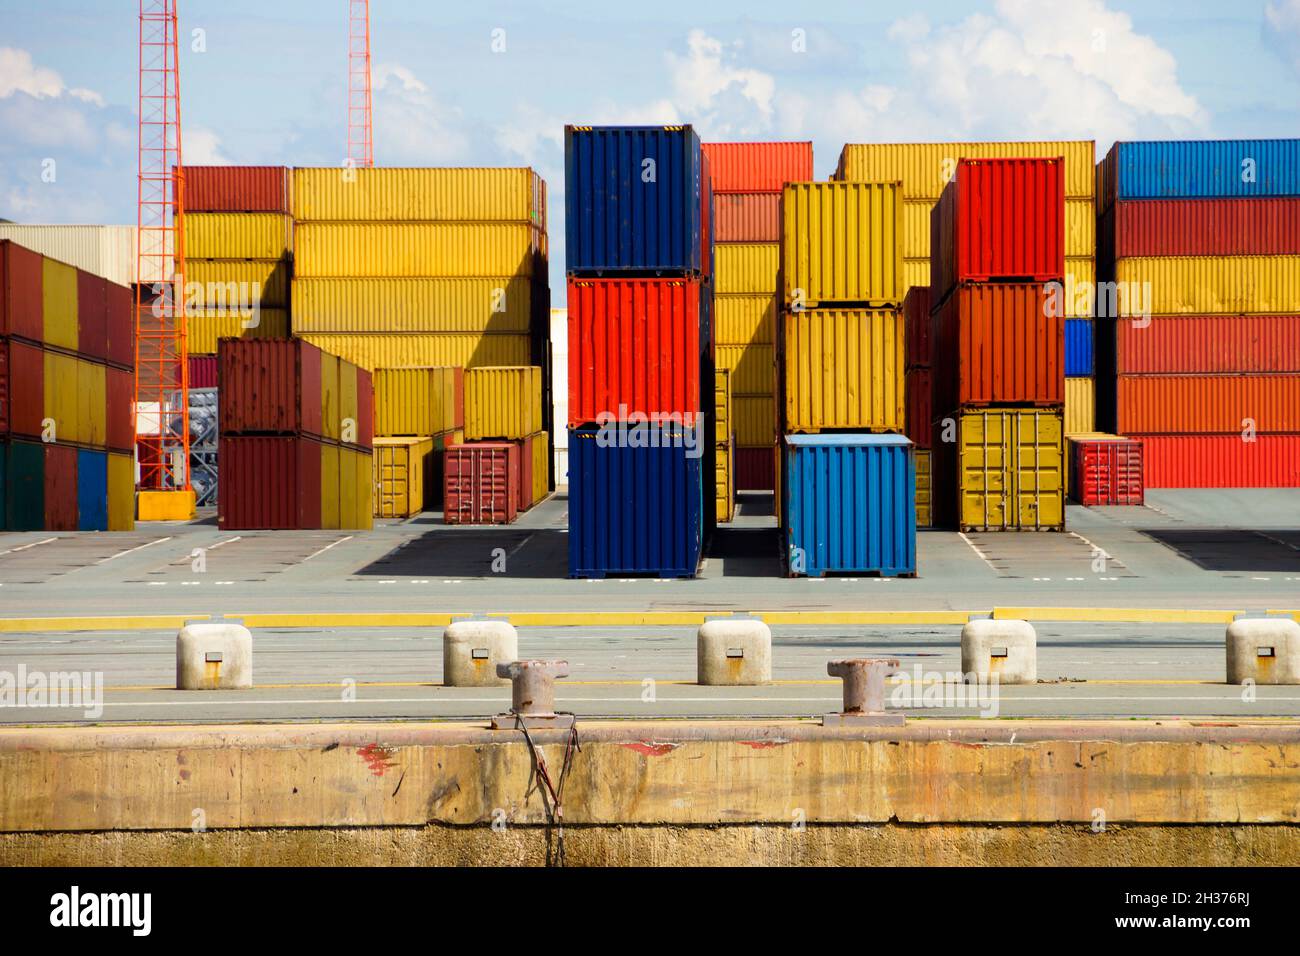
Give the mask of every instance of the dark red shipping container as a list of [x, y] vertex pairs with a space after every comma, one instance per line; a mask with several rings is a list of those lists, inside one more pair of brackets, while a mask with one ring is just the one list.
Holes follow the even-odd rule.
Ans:
[[780, 193], [717, 193], [714, 197], [715, 242], [780, 242]]
[[288, 167], [270, 166], [185, 166], [184, 205], [185, 211], [204, 212], [272, 212], [291, 213], [290, 203], [292, 171]]
[[76, 531], [78, 527], [78, 480], [77, 467], [78, 455], [76, 446], [48, 443], [44, 445], [45, 459], [44, 494], [45, 518], [45, 531]]
[[110, 450], [129, 452], [133, 448], [135, 437], [132, 411], [134, 406], [134, 376], [131, 371], [119, 369], [110, 366], [105, 369], [106, 387], [106, 434], [107, 446]]
[[[35, 344], [10, 339], [7, 343], [8, 380], [7, 384], [8, 426], [10, 434], [36, 439], [42, 438], [44, 411], [44, 353], [42, 348]], [[0, 340], [0, 348], [5, 348], [6, 343]]]
[[1274, 433], [1300, 433], [1300, 374], [1257, 374], [1252, 375], [1124, 375], [1117, 378], [1118, 433], [1126, 436], [1156, 434]]
[[736, 452], [736, 473], [735, 486], [738, 491], [774, 491], [775, 485], [776, 451], [775, 447], [737, 447]]
[[1064, 315], [1058, 315], [1044, 286], [1037, 283], [972, 283], [959, 286], [933, 314], [934, 384], [934, 414], [947, 414], [960, 406], [1013, 404], [1043, 406], [1061, 405], [1064, 401]]
[[931, 309], [932, 305], [929, 286], [911, 286], [905, 296], [904, 305], [905, 365], [907, 369], [918, 367], [929, 367], [932, 363], [931, 332]]
[[905, 434], [919, 448], [925, 449], [931, 447], [932, 439], [932, 413], [933, 393], [932, 372], [930, 368], [917, 367], [907, 370], [905, 377]]
[[218, 342], [219, 386], [219, 421], [222, 434], [291, 434], [322, 435], [321, 350], [299, 339], [225, 339]]
[[1201, 373], [1300, 372], [1300, 314], [1280, 315], [1252, 315], [1153, 316], [1148, 324], [1140, 324], [1141, 320], [1121, 319], [1115, 322], [1117, 373]]
[[134, 294], [130, 288], [105, 281], [106, 356], [109, 363], [128, 368], [135, 368], [135, 353]]
[[714, 193], [780, 192], [786, 182], [804, 182], [814, 180], [812, 142], [755, 142], [751, 143], [703, 143], [703, 151], [710, 161]]
[[108, 328], [107, 317], [106, 280], [96, 275], [77, 269], [78, 352], [84, 356], [104, 362], [107, 358]]
[[1086, 506], [1139, 506], [1144, 504], [1144, 474], [1142, 441], [1132, 439], [1078, 439], [1069, 442], [1073, 453], [1069, 462], [1071, 498]]
[[1300, 487], [1300, 434], [1282, 435], [1257, 435], [1253, 442], [1244, 442], [1240, 433], [1224, 435], [1151, 436], [1147, 435], [1128, 436], [1142, 440], [1144, 451], [1146, 488], [1201, 488]]
[[0, 336], [7, 335], [21, 337], [34, 342], [42, 342], [44, 333], [43, 304], [43, 269], [42, 256], [10, 240], [1, 240], [0, 245]]
[[216, 355], [203, 355], [199, 356], [189, 356], [189, 384], [191, 388], [197, 388], [201, 389], [214, 388], [218, 387], [218, 360]]
[[600, 422], [602, 414], [625, 418], [627, 413], [695, 415], [702, 411], [701, 367], [707, 338], [701, 336], [703, 283], [697, 279], [569, 279], [568, 289], [569, 426]]
[[955, 174], [931, 213], [931, 286], [934, 302], [939, 302], [959, 283], [975, 281], [1063, 281], [1065, 266], [1065, 193], [1063, 158], [1017, 159], [959, 160]]
[[510, 524], [516, 519], [521, 492], [522, 473], [519, 444], [510, 442], [478, 442], [448, 445], [444, 455], [444, 522], [448, 524]]
[[322, 526], [321, 442], [305, 436], [234, 436], [220, 435], [218, 449], [219, 493], [218, 526], [224, 530], [289, 529], [313, 529]]
[[[374, 411], [375, 405], [373, 381], [373, 374], [369, 371], [356, 366], [357, 386], [357, 403], [359, 420], [357, 430], [357, 445], [367, 449], [373, 449], [374, 429]], [[464, 372], [459, 368], [457, 372]], [[463, 397], [463, 391], [459, 393]]]
[[519, 465], [521, 474], [518, 491], [517, 511], [521, 513], [527, 510], [532, 506], [533, 474], [533, 447], [534, 437], [530, 436], [524, 439], [514, 442], [519, 448]]
[[1140, 257], [1276, 255], [1300, 255], [1300, 197], [1145, 200], [1118, 202], [1100, 217], [1098, 237], [1098, 260]]

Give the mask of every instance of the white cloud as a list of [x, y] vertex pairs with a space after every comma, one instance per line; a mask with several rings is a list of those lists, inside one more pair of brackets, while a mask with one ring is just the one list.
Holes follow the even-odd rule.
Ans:
[[29, 53], [24, 50], [0, 46], [0, 98], [8, 97], [18, 91], [34, 97], [58, 97], [64, 90], [63, 81], [57, 72], [50, 69], [35, 66]]
[[1266, 39], [1290, 65], [1300, 72], [1300, 0], [1272, 0], [1266, 4], [1264, 12]]
[[382, 165], [452, 165], [467, 162], [471, 154], [469, 125], [459, 110], [439, 100], [411, 69], [398, 64], [381, 64], [376, 66], [372, 91], [373, 131], [378, 161], [382, 155]]
[[210, 129], [186, 124], [183, 129], [182, 149], [185, 165], [231, 165], [231, 161], [222, 151], [218, 135]]
[[553, 166], [552, 160], [562, 155], [564, 121], [529, 104], [524, 104], [517, 108], [515, 118], [509, 124], [497, 128], [495, 132], [495, 142], [500, 149], [531, 166]]
[[739, 43], [732, 43], [729, 50], [718, 40], [697, 29], [691, 31], [687, 39], [688, 53], [684, 58], [670, 52], [667, 57], [676, 96], [676, 102], [685, 113], [708, 112], [721, 94], [733, 90], [765, 115], [771, 115], [775, 81], [771, 75], [758, 70], [738, 67], [729, 63], [741, 52]]

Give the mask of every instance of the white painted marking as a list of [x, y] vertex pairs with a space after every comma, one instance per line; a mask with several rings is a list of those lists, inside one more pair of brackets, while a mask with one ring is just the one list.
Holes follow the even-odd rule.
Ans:
[[0, 552], [0, 556], [7, 554], [19, 552], [44, 544], [53, 542], [59, 540], [57, 536], [29, 543]]
[[304, 563], [340, 544], [350, 540], [355, 536], [348, 535], [320, 549], [304, 558], [300, 563]]
[[398, 582], [394, 579], [388, 579], [384, 580], [380, 580], [376, 583], [383, 585], [388, 584], [395, 584]]
[[147, 586], [166, 586], [169, 582], [161, 581], [153, 581], [147, 582]]
[[977, 555], [988, 567], [1000, 575], [1001, 573], [997, 567], [993, 565], [983, 550], [982, 550], [967, 536], [965, 532], [959, 532], [959, 536]]
[[108, 557], [103, 558], [95, 562], [97, 566], [123, 556], [152, 546], [161, 543], [172, 540], [172, 535], [152, 541], [148, 542], [139, 546], [122, 551]]

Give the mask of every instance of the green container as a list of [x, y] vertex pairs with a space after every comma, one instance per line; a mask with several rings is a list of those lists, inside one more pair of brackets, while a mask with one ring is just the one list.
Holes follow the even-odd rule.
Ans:
[[8, 529], [8, 523], [6, 500], [8, 447], [8, 441], [1, 441], [0, 446], [0, 532]]
[[5, 492], [6, 529], [12, 531], [43, 530], [45, 525], [44, 478], [45, 449], [42, 444], [22, 441], [12, 441], [7, 449]]

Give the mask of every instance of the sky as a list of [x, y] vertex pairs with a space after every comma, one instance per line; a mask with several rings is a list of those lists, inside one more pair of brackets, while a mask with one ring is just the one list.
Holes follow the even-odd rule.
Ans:
[[[552, 296], [563, 302], [563, 126], [567, 123], [694, 123], [704, 140], [812, 139], [818, 177], [830, 175], [845, 142], [940, 141], [958, 139], [1095, 139], [1099, 159], [1116, 139], [1287, 137], [1300, 135], [1300, 0], [1157, 0], [1003, 0], [907, 3], [740, 0], [633, 2], [435, 2], [431, 0], [371, 0], [376, 165], [531, 165], [549, 182]], [[33, 223], [135, 223], [138, 0], [0, 0], [0, 218]], [[179, 0], [183, 145], [186, 163], [340, 165], [346, 154], [347, 0]]]

